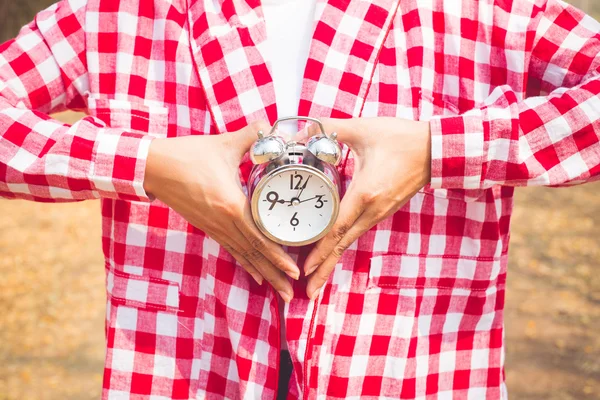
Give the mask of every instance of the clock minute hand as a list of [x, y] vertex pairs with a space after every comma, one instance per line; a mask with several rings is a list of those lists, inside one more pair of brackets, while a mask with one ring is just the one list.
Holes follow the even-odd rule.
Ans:
[[324, 196], [322, 195], [318, 195], [316, 196], [315, 196], [311, 198], [300, 201], [299, 202], [299, 203], [303, 203], [311, 200], [313, 200]]
[[[296, 204], [299, 204], [316, 199], [324, 196], [320, 195], [322, 196], [317, 196], [307, 199], [301, 201], [297, 198], [294, 199], [298, 201], [297, 202]], [[293, 204], [293, 200], [289, 202], [288, 207], [292, 206]]]
[[304, 190], [307, 186], [310, 179], [311, 179], [312, 175], [310, 176], [309, 176], [304, 184], [300, 190], [298, 194], [297, 192], [296, 198], [300, 199], [301, 196]]

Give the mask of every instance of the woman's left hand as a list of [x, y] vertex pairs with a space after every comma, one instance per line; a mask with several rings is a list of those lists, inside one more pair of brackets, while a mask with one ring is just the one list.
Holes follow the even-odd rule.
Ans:
[[[327, 132], [337, 132], [338, 140], [348, 145], [354, 156], [354, 172], [352, 180], [341, 202], [338, 219], [330, 232], [318, 242], [307, 258], [304, 267], [308, 279], [307, 294], [313, 300], [317, 297], [344, 251], [362, 235], [378, 223], [396, 212], [430, 181], [431, 145], [429, 123], [386, 117], [338, 119], [320, 119]], [[311, 125], [304, 135], [315, 135], [320, 132], [315, 125]], [[302, 131], [297, 138], [302, 140]]]

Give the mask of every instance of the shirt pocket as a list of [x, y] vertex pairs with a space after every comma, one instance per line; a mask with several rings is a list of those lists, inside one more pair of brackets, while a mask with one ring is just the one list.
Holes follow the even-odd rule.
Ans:
[[90, 96], [88, 99], [88, 111], [90, 115], [99, 119], [112, 128], [120, 128], [129, 131], [133, 131], [145, 134], [157, 138], [163, 138], [167, 137], [169, 112], [167, 107], [152, 105], [153, 106], [122, 100], [117, 100]]
[[[445, 100], [440, 96], [435, 96], [430, 92], [422, 91], [420, 96], [418, 110], [419, 121], [429, 121], [435, 117], [456, 116], [461, 114], [457, 106]], [[433, 189], [428, 183], [420, 192], [425, 194], [432, 195], [438, 198], [471, 202], [484, 199], [485, 189]]]
[[110, 270], [107, 275], [107, 293], [110, 301], [114, 304], [158, 311], [180, 312], [180, 288], [178, 283], [166, 280], [156, 278], [134, 275], [116, 270]]
[[496, 285], [502, 276], [501, 271], [502, 257], [465, 257], [398, 254], [387, 254], [371, 257], [370, 262], [368, 288], [374, 287], [396, 289], [417, 289], [434, 288], [443, 290], [460, 289], [485, 292], [489, 287]]

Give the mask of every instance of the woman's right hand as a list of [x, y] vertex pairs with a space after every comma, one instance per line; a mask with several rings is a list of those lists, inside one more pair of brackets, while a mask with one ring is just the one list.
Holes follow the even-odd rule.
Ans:
[[292, 287], [285, 274], [295, 279], [299, 277], [299, 269], [289, 255], [284, 252], [282, 247], [266, 238], [256, 227], [252, 217], [249, 203], [243, 191], [239, 177], [239, 166], [242, 158], [257, 138], [257, 131], [270, 131], [270, 126], [264, 122], [255, 122], [240, 131], [218, 135], [192, 136], [152, 140], [147, 160], [144, 187], [147, 193], [162, 201], [182, 216], [195, 227], [203, 231], [232, 255], [260, 285], [265, 278], [288, 303], [293, 297]]

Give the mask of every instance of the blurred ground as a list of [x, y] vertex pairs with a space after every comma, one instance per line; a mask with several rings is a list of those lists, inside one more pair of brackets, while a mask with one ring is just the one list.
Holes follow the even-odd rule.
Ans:
[[[3, 217], [0, 222], [0, 328], [0, 400], [44, 399], [96, 399], [100, 397], [104, 351], [104, 272], [100, 246], [100, 213], [98, 201], [58, 206], [6, 200], [0, 202]], [[511, 398], [519, 400], [585, 400], [600, 399], [600, 246], [600, 184], [566, 189], [522, 189], [518, 191], [514, 216], [507, 299], [507, 377]]]
[[[98, 202], [58, 205], [36, 204], [18, 201], [0, 201], [0, 400], [84, 400], [100, 398], [104, 349], [104, 270], [100, 247], [100, 212]], [[507, 379], [511, 400], [600, 400], [600, 183], [569, 189], [522, 189], [517, 192], [516, 209], [513, 218], [506, 314], [507, 340]], [[15, 28], [28, 21], [34, 11], [51, 4], [53, 0], [0, 0], [0, 41], [15, 35]], [[600, 0], [573, 0], [576, 4], [600, 15]]]
[[600, 399], [600, 185], [594, 184], [575, 188], [561, 189], [521, 189], [517, 192], [516, 209], [513, 217], [508, 280], [506, 322], [507, 334], [507, 378], [510, 396], [515, 399], [548, 400], [567, 400]]

